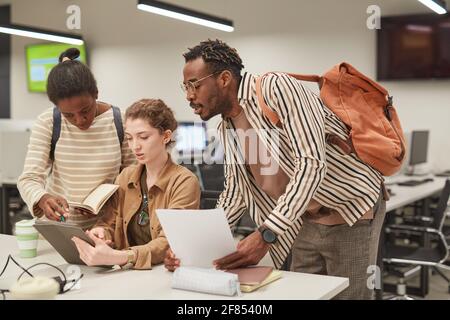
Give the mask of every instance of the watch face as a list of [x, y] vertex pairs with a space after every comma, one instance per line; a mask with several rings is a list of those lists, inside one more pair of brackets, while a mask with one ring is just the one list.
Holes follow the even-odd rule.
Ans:
[[276, 237], [275, 233], [270, 230], [271, 229], [265, 229], [263, 233], [263, 237], [264, 241], [269, 243], [273, 243], [275, 242], [277, 237]]

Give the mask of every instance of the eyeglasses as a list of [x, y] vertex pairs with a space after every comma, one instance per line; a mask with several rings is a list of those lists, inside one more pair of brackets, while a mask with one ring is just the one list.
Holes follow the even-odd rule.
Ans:
[[199, 83], [204, 80], [223, 71], [222, 69], [221, 71], [217, 71], [206, 76], [198, 80], [194, 81], [188, 81], [185, 83], [181, 83], [180, 85], [184, 93], [195, 93], [196, 89], [199, 87]]

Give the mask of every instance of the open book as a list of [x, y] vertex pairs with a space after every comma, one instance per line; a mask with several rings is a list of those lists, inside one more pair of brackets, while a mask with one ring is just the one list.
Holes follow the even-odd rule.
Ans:
[[82, 203], [68, 202], [69, 206], [73, 208], [81, 210], [86, 211], [91, 214], [97, 215], [100, 211], [100, 210], [106, 202], [115, 192], [119, 187], [118, 185], [110, 184], [101, 184], [96, 188], [86, 197]]
[[237, 274], [240, 284], [240, 288], [242, 292], [251, 292], [276, 280], [281, 278], [281, 271], [275, 270], [271, 267], [261, 266], [254, 266], [251, 267], [232, 269], [227, 270], [227, 272]]

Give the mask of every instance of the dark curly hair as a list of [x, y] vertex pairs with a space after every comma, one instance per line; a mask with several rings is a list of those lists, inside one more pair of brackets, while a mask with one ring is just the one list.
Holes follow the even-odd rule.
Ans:
[[[48, 76], [47, 83], [47, 94], [50, 101], [56, 105], [59, 100], [85, 94], [89, 94], [94, 97], [98, 92], [97, 83], [90, 69], [83, 63], [75, 59], [79, 57], [80, 51], [75, 48], [70, 48], [59, 55], [59, 64], [52, 68]], [[62, 61], [64, 58], [67, 58], [71, 60]]]
[[244, 67], [241, 59], [236, 49], [229, 46], [224, 42], [218, 39], [214, 40], [207, 39], [209, 40], [203, 42], [192, 48], [188, 48], [188, 52], [183, 54], [186, 62], [202, 57], [205, 62], [209, 67], [211, 72], [218, 72], [224, 70], [229, 70], [238, 81], [241, 77], [241, 71]]

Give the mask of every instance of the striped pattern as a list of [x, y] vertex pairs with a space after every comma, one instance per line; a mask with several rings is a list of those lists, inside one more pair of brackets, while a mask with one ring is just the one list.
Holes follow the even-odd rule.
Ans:
[[31, 226], [29, 227], [20, 227], [16, 225], [15, 233], [19, 249], [20, 257], [25, 258], [35, 257], [37, 254], [37, 250], [39, 234], [35, 228]]
[[257, 225], [266, 224], [279, 235], [279, 241], [271, 248], [270, 253], [275, 265], [279, 268], [286, 258], [302, 224], [302, 216], [312, 198], [327, 207], [335, 209], [351, 227], [355, 222], [376, 203], [383, 178], [378, 172], [362, 162], [354, 155], [345, 155], [337, 146], [325, 144], [325, 134], [333, 133], [344, 139], [348, 138], [349, 132], [337, 116], [324, 106], [319, 98], [299, 81], [285, 74], [277, 73], [267, 75], [262, 82], [262, 90], [266, 104], [280, 116], [283, 128], [277, 128], [264, 116], [258, 104], [255, 87], [256, 77], [245, 72], [241, 81], [238, 94], [239, 101], [251, 126], [256, 130], [261, 140], [280, 166], [291, 179], [284, 194], [276, 201], [263, 192], [245, 166], [238, 138], [235, 133], [232, 120], [225, 118], [217, 126], [225, 150], [225, 190], [221, 195], [217, 205], [224, 208], [231, 225], [235, 225], [246, 209]]
[[[45, 193], [62, 196], [68, 201], [81, 202], [94, 188], [103, 183], [113, 183], [122, 168], [134, 163], [135, 159], [126, 142], [122, 144], [122, 151], [118, 138], [111, 109], [96, 117], [89, 130], [83, 131], [71, 124], [62, 116], [60, 137], [55, 149], [55, 158], [53, 165], [49, 157], [53, 124], [52, 107], [39, 116], [32, 130], [23, 172], [18, 181], [18, 187], [22, 197], [27, 204], [33, 215], [39, 217], [43, 214], [36, 204]], [[96, 222], [96, 218], [87, 219], [81, 215], [71, 214], [68, 219], [84, 228], [88, 228]]]

